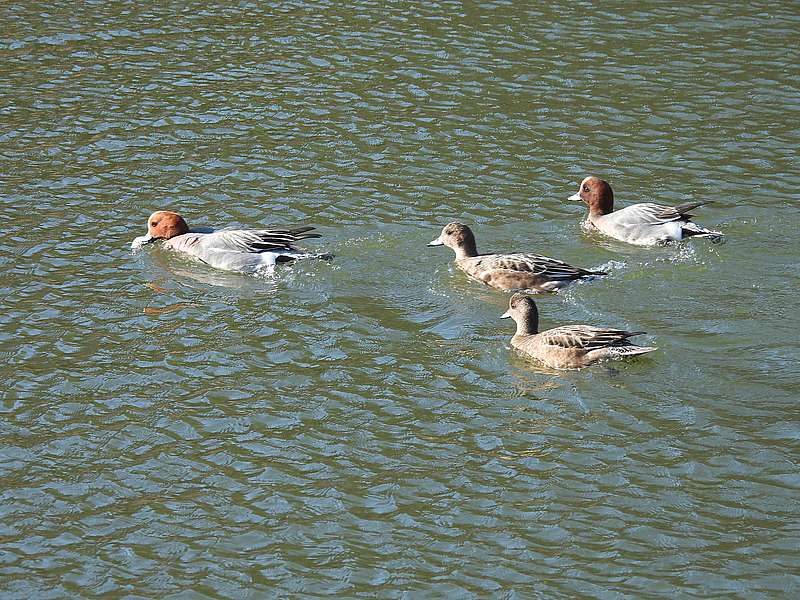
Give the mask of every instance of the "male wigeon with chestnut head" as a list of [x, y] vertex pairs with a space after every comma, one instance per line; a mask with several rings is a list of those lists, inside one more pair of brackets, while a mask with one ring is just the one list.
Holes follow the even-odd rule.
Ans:
[[594, 176], [588, 176], [581, 182], [578, 192], [568, 199], [585, 202], [589, 208], [588, 222], [604, 234], [622, 241], [639, 245], [652, 245], [681, 240], [688, 237], [708, 237], [714, 242], [720, 242], [724, 237], [722, 233], [704, 228], [691, 221], [690, 211], [709, 202], [692, 202], [673, 207], [651, 203], [637, 203], [615, 211], [613, 191], [609, 183]]
[[162, 240], [165, 248], [189, 255], [200, 261], [218, 269], [248, 273], [254, 273], [263, 269], [272, 267], [278, 262], [287, 262], [300, 258], [324, 258], [329, 256], [305, 253], [293, 245], [300, 240], [320, 237], [319, 233], [308, 233], [315, 228], [306, 226], [289, 229], [235, 229], [214, 231], [208, 228], [190, 230], [186, 222], [179, 214], [169, 211], [156, 211], [148, 218], [148, 231], [146, 235], [135, 238], [130, 246], [135, 250], [146, 244]]

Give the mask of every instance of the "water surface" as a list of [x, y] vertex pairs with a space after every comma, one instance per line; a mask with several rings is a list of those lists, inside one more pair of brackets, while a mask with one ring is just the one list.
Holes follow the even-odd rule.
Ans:
[[[201, 598], [356, 596], [372, 597], [796, 597], [800, 592], [798, 343], [798, 112], [800, 15], [792, 3], [684, 5], [571, 2], [538, 9], [526, 3], [255, 3], [169, 6], [145, 0], [134, 4], [12, 3], [0, 7], [0, 196], [2, 200], [0, 348], [0, 457], [0, 589], [4, 598], [116, 597]], [[465, 279], [447, 249], [424, 247], [449, 220], [473, 225], [480, 248], [540, 252], [587, 268], [609, 268], [610, 276], [539, 300], [543, 327], [579, 322], [645, 330], [660, 352], [638, 360], [571, 372], [550, 372], [510, 351], [511, 324], [499, 320], [509, 296]], [[194, 226], [314, 224], [325, 237], [313, 246], [335, 253], [333, 262], [305, 262], [263, 279], [216, 272], [153, 247], [133, 255], [128, 247], [152, 210], [180, 210]], [[715, 200], [696, 212], [700, 223], [726, 233], [724, 246], [697, 241], [665, 248], [631, 247], [581, 230], [584, 207], [565, 201], [590, 172], [612, 181], [618, 202]]]

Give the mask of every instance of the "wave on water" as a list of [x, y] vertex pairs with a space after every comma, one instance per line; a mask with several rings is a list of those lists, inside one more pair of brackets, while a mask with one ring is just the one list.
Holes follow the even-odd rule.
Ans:
[[597, 266], [591, 268], [594, 270], [604, 271], [608, 274], [612, 274], [617, 273], [623, 270], [627, 267], [627, 262], [620, 260], [610, 260]]
[[674, 264], [684, 264], [688, 263], [701, 264], [703, 262], [699, 260], [697, 250], [694, 244], [680, 243], [681, 244], [676, 243], [669, 246], [670, 253], [665, 256], [660, 257], [656, 259], [656, 262], [668, 262]]

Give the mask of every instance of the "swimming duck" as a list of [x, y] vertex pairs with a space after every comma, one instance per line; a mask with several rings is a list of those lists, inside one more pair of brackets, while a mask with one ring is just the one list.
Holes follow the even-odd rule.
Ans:
[[567, 199], [575, 201], [580, 200], [586, 203], [589, 208], [588, 222], [606, 235], [631, 244], [644, 245], [662, 244], [668, 241], [677, 241], [687, 237], [708, 237], [714, 242], [720, 242], [724, 237], [722, 233], [704, 228], [691, 221], [691, 210], [708, 203], [703, 201], [686, 203], [674, 207], [650, 203], [637, 203], [615, 211], [613, 207], [614, 198], [611, 186], [605, 181], [596, 177], [591, 176], [583, 179], [578, 192]]
[[475, 238], [469, 226], [453, 221], [444, 227], [439, 237], [429, 243], [428, 246], [447, 246], [454, 250], [456, 255], [455, 262], [458, 267], [470, 276], [494, 288], [506, 291], [522, 289], [540, 292], [553, 291], [573, 281], [606, 274], [602, 271], [591, 271], [571, 266], [567, 263], [540, 255], [526, 253], [482, 254], [477, 253]]
[[315, 228], [306, 226], [289, 229], [260, 229], [223, 230], [203, 229], [190, 230], [186, 222], [179, 214], [169, 211], [156, 211], [148, 218], [148, 233], [133, 240], [131, 247], [137, 249], [148, 243], [164, 239], [164, 246], [171, 250], [189, 255], [217, 269], [247, 273], [251, 273], [274, 266], [277, 262], [288, 262], [298, 258], [323, 257], [320, 255], [305, 253], [293, 245], [300, 240], [320, 237], [319, 233], [308, 233]]
[[529, 296], [515, 292], [509, 300], [509, 309], [500, 318], [514, 318], [518, 330], [511, 339], [512, 347], [554, 369], [578, 369], [606, 359], [614, 359], [643, 354], [654, 351], [656, 347], [637, 346], [630, 342], [628, 338], [645, 333], [598, 327], [586, 325], [569, 325], [538, 332], [538, 311], [534, 300]]

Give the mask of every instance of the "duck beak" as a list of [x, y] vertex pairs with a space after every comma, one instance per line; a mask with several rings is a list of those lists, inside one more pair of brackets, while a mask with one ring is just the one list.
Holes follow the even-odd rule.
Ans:
[[569, 199], [567, 200], [574, 201], [582, 201], [582, 197], [581, 199], [580, 194], [579, 192], [567, 198]]
[[499, 317], [502, 319], [511, 318], [511, 316], [510, 311], [507, 311]]
[[430, 247], [435, 246], [440, 246], [444, 245], [440, 238], [436, 238], [426, 245]]
[[131, 249], [138, 249], [147, 244], [153, 242], [158, 238], [152, 237], [149, 233], [145, 235], [137, 237], [132, 241], [131, 245]]

